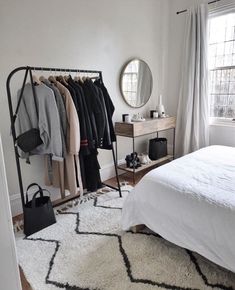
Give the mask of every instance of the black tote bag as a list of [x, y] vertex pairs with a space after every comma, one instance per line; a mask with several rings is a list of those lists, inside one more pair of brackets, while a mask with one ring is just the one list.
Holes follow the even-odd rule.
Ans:
[[161, 158], [166, 156], [167, 154], [167, 139], [165, 138], [154, 138], [149, 140], [149, 158], [152, 160], [157, 160]]
[[[28, 236], [49, 226], [55, 223], [56, 223], [55, 215], [54, 212], [50, 198], [50, 196], [44, 196], [44, 192], [46, 191], [49, 193], [47, 190], [41, 188], [38, 184], [34, 183], [33, 183], [28, 186], [26, 193], [26, 203], [24, 207], [24, 232], [26, 236]], [[28, 196], [28, 189], [34, 186], [38, 186], [38, 190], [34, 193], [31, 201], [29, 201]]]

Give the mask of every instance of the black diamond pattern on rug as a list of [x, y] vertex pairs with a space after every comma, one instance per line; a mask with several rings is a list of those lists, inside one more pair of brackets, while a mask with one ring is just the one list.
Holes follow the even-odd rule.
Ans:
[[[235, 280], [235, 276], [231, 273], [215, 265], [192, 252], [178, 247], [166, 241], [156, 234], [149, 232], [132, 233], [131, 231], [124, 233], [118, 228], [119, 224], [115, 229], [101, 230], [100, 226], [95, 227], [86, 223], [82, 220], [87, 218], [86, 211], [80, 211], [78, 206], [77, 211], [73, 210], [59, 213], [62, 222], [62, 217], [68, 217], [73, 220], [70, 231], [73, 231], [76, 236], [88, 243], [91, 237], [95, 243], [100, 243], [100, 253], [94, 253], [94, 257], [98, 257], [101, 268], [107, 256], [102, 258], [102, 254], [106, 252], [102, 244], [105, 238], [105, 246], [109, 254], [115, 256], [114, 261], [118, 261], [119, 267], [126, 272], [126, 277], [133, 286], [131, 289], [156, 289], [189, 290], [205, 290], [214, 289], [231, 290], [235, 289], [232, 284]], [[48, 239], [43, 237], [39, 232], [36, 237], [32, 236], [24, 239], [26, 241], [54, 244], [54, 251], [49, 261], [45, 284], [55, 286], [55, 289], [82, 290], [93, 290], [110, 289], [105, 286], [105, 282], [83, 286], [79, 283], [71, 283], [71, 281], [62, 282], [62, 279], [56, 279], [53, 273], [54, 267], [60, 267], [57, 258], [62, 248], [64, 242], [59, 239]], [[94, 215], [97, 212], [102, 224], [102, 219], [106, 220], [110, 216], [117, 215], [120, 219], [122, 204], [123, 200], [114, 196], [106, 199], [102, 196], [96, 197], [90, 204], [90, 214], [93, 208]], [[120, 285], [115, 288], [122, 290], [129, 289], [125, 281], [119, 281]], [[208, 269], [215, 271], [215, 275], [211, 274]], [[167, 257], [161, 254], [167, 252]], [[156, 264], [156, 269], [151, 266]], [[53, 230], [51, 226], [52, 231], [51, 236], [53, 236]], [[228, 280], [232, 277], [233, 281]], [[112, 267], [111, 261], [109, 266]], [[76, 280], [79, 281], [79, 276]], [[113, 272], [115, 275], [115, 268]]]

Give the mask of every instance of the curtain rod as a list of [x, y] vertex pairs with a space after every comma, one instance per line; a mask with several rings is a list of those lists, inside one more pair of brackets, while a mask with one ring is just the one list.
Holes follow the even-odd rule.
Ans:
[[[185, 10], [183, 10], [176, 12], [177, 15], [181, 14], [188, 11], [187, 10], [186, 8]], [[209, 5], [220, 1], [222, 0], [214, 0], [212, 1], [211, 1], [207, 4]]]

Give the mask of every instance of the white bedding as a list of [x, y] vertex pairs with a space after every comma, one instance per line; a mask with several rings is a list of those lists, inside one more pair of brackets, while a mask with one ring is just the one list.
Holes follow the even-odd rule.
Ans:
[[210, 146], [173, 161], [149, 172], [132, 191], [125, 202], [123, 209], [122, 220], [122, 226], [124, 230], [128, 230], [132, 226], [143, 224], [166, 239], [180, 246], [199, 253], [210, 260], [234, 272], [235, 272], [235, 148], [223, 146]]

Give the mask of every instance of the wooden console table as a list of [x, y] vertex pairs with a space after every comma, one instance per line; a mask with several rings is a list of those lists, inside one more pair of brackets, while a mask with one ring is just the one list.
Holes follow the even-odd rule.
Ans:
[[151, 119], [147, 119], [143, 122], [134, 122], [130, 123], [118, 122], [115, 123], [115, 132], [117, 137], [116, 146], [116, 159], [118, 162], [118, 136], [132, 138], [133, 152], [135, 152], [135, 139], [138, 137], [155, 133], [157, 134], [157, 138], [159, 132], [168, 130], [173, 129], [173, 155], [168, 155], [164, 157], [157, 160], [153, 160], [150, 164], [144, 165], [138, 168], [130, 168], [126, 167], [126, 164], [122, 164], [118, 165], [118, 168], [124, 171], [133, 173], [133, 182], [135, 185], [135, 174], [141, 171], [146, 169], [151, 168], [167, 160], [174, 159], [175, 151], [175, 137], [176, 117], [167, 117], [165, 118]]

